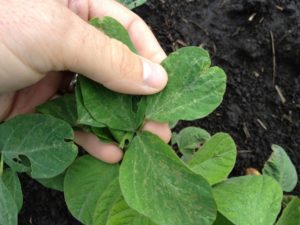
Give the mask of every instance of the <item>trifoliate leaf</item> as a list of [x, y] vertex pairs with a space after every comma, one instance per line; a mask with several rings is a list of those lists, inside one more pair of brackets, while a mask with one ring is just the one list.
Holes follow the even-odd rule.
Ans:
[[285, 192], [289, 192], [293, 190], [297, 184], [298, 178], [298, 177], [296, 169], [291, 160], [283, 148], [277, 145], [271, 145], [273, 152], [271, 156], [265, 164], [263, 169], [263, 173], [272, 177], [278, 181]]
[[23, 203], [23, 195], [20, 181], [18, 175], [10, 169], [6, 169], [2, 177], [2, 180], [5, 185], [8, 189], [16, 204], [18, 211], [20, 211], [22, 207]]
[[33, 114], [31, 115], [26, 115], [18, 116], [0, 125], [0, 150], [3, 155], [5, 163], [9, 165], [14, 171], [23, 172], [27, 172], [34, 178], [48, 178], [56, 176], [61, 173], [73, 162], [77, 155], [77, 147], [73, 143], [73, 131], [70, 125], [63, 121], [48, 115]]
[[8, 188], [4, 183], [1, 177], [0, 180], [0, 224], [3, 225], [17, 225], [18, 223], [17, 219], [18, 209], [17, 205], [11, 193]]
[[241, 177], [235, 177], [216, 185], [213, 189], [213, 191], [219, 212], [234, 224], [239, 225], [273, 225], [279, 212], [280, 212], [282, 196], [282, 190], [278, 183], [272, 178], [268, 176], [245, 176]]
[[125, 200], [131, 208], [148, 217], [154, 222], [158, 224], [171, 225], [190, 225], [201, 224], [205, 225], [212, 224], [216, 217], [216, 206], [211, 192], [211, 188], [207, 182], [203, 177], [192, 172], [176, 155], [173, 150], [158, 137], [148, 132], [143, 132], [134, 138], [125, 154], [120, 170], [120, 185]]
[[292, 200], [283, 211], [283, 212], [276, 225], [300, 225], [300, 199], [297, 197], [296, 197], [292, 199]]
[[65, 198], [68, 208], [73, 216], [86, 225], [99, 225], [106, 224], [108, 214], [115, 201], [120, 198], [121, 194], [118, 182], [118, 174], [119, 166], [115, 165], [107, 164], [90, 156], [83, 156], [74, 162], [67, 171], [64, 182], [64, 192]]
[[203, 176], [210, 184], [214, 184], [226, 179], [229, 174], [232, 170], [236, 161], [236, 157], [237, 153], [235, 144], [232, 138], [228, 134], [222, 133], [216, 133], [212, 138], [208, 140], [200, 150], [193, 156], [188, 165], [194, 172], [199, 174]]
[[168, 73], [169, 79], [167, 86], [163, 91], [155, 95], [147, 96], [146, 100], [147, 102], [146, 119], [164, 122], [168, 122], [180, 120], [195, 120], [206, 116], [212, 112], [221, 102], [225, 91], [226, 81], [226, 76], [223, 70], [217, 67], [210, 67], [210, 58], [207, 52], [201, 48], [195, 47], [186, 47], [178, 50], [167, 57], [162, 64]]
[[63, 186], [64, 182], [65, 172], [61, 174], [59, 174], [59, 175], [52, 178], [40, 179], [35, 179], [40, 183], [44, 186], [44, 187], [52, 189], [63, 192]]

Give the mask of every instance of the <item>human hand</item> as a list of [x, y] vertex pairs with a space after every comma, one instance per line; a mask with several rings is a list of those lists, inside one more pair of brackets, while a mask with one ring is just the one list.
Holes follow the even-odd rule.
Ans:
[[[52, 98], [57, 93], [58, 89], [71, 79], [63, 71], [71, 71], [83, 74], [92, 79], [117, 92], [142, 95], [155, 93], [163, 89], [167, 82], [167, 74], [159, 64], [166, 56], [148, 27], [138, 16], [114, 0], [12, 0], [1, 3], [0, 8], [0, 92], [0, 122], [15, 115], [33, 112], [36, 106]], [[85, 22], [95, 16], [100, 17], [109, 16], [113, 17], [123, 24], [127, 29], [131, 38], [141, 57], [134, 54], [123, 44], [106, 36]], [[75, 142], [80, 145], [92, 155], [107, 162], [112, 163], [118, 162], [122, 157], [122, 150], [113, 144], [101, 143], [95, 135], [82, 132], [75, 132]], [[145, 124], [144, 129], [157, 134], [166, 142], [170, 141], [171, 133], [167, 124], [162, 124], [148, 120]]]

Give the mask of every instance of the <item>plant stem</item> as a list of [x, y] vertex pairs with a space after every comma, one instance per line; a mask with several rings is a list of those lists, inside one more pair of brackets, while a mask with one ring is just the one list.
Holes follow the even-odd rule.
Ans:
[[0, 177], [3, 175], [4, 163], [3, 155], [1, 153], [0, 155]]

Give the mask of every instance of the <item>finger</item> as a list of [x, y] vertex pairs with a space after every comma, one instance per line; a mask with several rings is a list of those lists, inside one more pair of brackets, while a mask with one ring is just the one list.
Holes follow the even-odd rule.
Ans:
[[89, 133], [80, 131], [76, 131], [75, 133], [75, 137], [74, 141], [84, 149], [90, 154], [96, 158], [108, 163], [115, 163], [119, 162], [122, 158], [123, 157], [123, 153], [121, 149], [116, 146], [115, 144], [109, 143], [104, 143], [99, 140], [94, 134]]
[[78, 17], [74, 15], [71, 24], [73, 24], [68, 31], [63, 34], [61, 42], [62, 44], [59, 49], [63, 48], [63, 58], [65, 69], [78, 72], [85, 75], [112, 90], [123, 93], [134, 94], [152, 94], [158, 92], [163, 89], [167, 82], [167, 75], [163, 67], [135, 54], [130, 51], [128, 47], [116, 40], [109, 38], [95, 28], [85, 22]]
[[146, 121], [144, 126], [143, 129], [144, 131], [148, 131], [157, 135], [165, 142], [168, 143], [171, 139], [171, 135], [172, 137], [171, 131], [169, 127], [168, 123], [161, 123], [153, 121]]
[[[89, 18], [95, 17], [99, 17], [101, 18], [107, 16], [113, 17], [117, 20], [127, 29], [132, 40], [140, 55], [154, 62], [160, 63], [164, 59], [167, 57], [154, 35], [144, 21], [137, 15], [118, 2], [113, 0], [100, 0], [102, 1], [95, 0], [91, 0], [89, 8]], [[86, 9], [82, 6], [82, 10]], [[77, 8], [77, 11], [82, 11]]]

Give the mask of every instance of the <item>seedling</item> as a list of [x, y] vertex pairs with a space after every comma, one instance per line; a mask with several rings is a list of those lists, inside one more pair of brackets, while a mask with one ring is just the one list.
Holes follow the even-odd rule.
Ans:
[[[204, 49], [196, 47], [187, 47], [178, 50], [167, 57], [162, 63], [169, 76], [169, 82], [164, 91], [151, 96], [133, 96], [120, 94], [110, 91], [101, 85], [82, 76], [78, 77], [74, 94], [65, 95], [38, 107], [39, 114], [18, 116], [0, 125], [0, 146], [1, 158], [1, 162], [0, 195], [0, 225], [16, 225], [18, 212], [22, 205], [22, 194], [20, 184], [16, 173], [24, 172], [48, 187], [63, 191], [67, 205], [73, 216], [86, 225], [104, 224], [109, 225], [123, 225], [127, 224], [146, 225], [223, 225], [227, 224], [244, 225], [274, 225], [281, 208], [283, 190], [290, 192], [298, 181], [294, 166], [282, 148], [273, 146], [274, 152], [263, 169], [263, 175], [228, 178], [236, 159], [236, 147], [234, 141], [228, 134], [220, 133], [211, 136], [207, 131], [199, 128], [189, 128], [174, 136], [172, 143], [177, 145], [184, 159], [180, 159], [170, 147], [154, 134], [141, 131], [145, 120], [174, 123], [179, 120], [194, 120], [208, 116], [221, 102], [225, 91], [226, 76], [223, 70], [218, 67], [211, 67], [209, 55]], [[103, 141], [116, 143], [126, 152], [122, 163], [113, 165], [107, 164], [87, 155], [77, 157], [77, 148], [73, 141], [73, 130], [81, 130], [93, 133]], [[133, 51], [137, 52], [126, 31], [116, 20], [107, 17], [102, 20], [95, 18], [90, 23], [111, 37], [123, 42]], [[299, 209], [299, 198], [293, 196], [284, 211], [277, 225], [283, 224], [291, 214], [294, 221], [299, 221], [299, 215], [294, 211]]]

